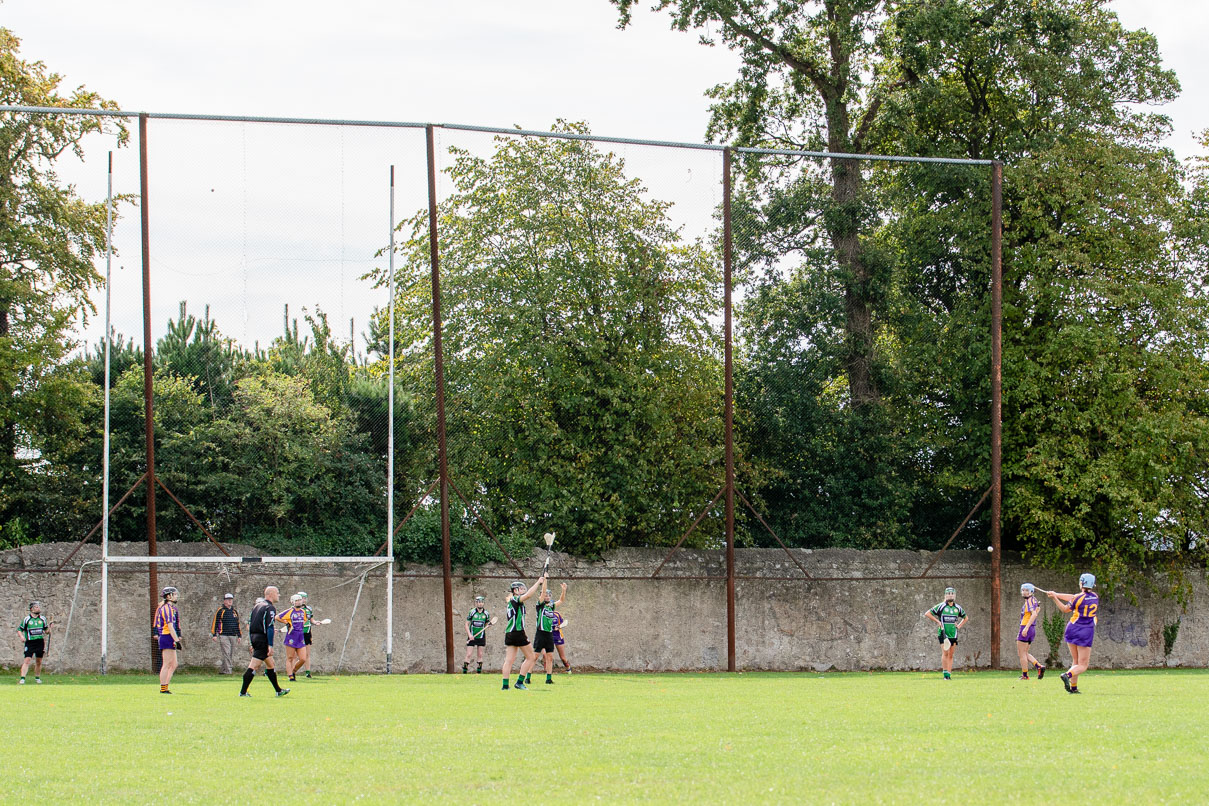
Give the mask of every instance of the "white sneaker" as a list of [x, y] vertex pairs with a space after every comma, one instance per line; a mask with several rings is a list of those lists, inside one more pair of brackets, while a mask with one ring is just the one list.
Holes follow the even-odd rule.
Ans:
[[35, 678], [35, 683], [37, 684], [41, 684], [42, 682], [39, 676]]
[[24, 685], [26, 681], [25, 682], [25, 678], [21, 677], [23, 678], [19, 678], [18, 685]]

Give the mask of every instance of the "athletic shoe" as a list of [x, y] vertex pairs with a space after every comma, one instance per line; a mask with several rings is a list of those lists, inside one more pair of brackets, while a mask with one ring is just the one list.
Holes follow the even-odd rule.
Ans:
[[569, 668], [566, 669], [566, 674], [570, 675], [571, 673], [572, 675], [572, 670]]
[[290, 688], [283, 688], [276, 692], [276, 697], [281, 697], [286, 695], [290, 692]]
[[482, 668], [480, 667], [478, 667], [475, 672], [477, 674], [482, 674]]
[[1023, 673], [1018, 679], [1022, 681], [1026, 681], [1030, 679], [1027, 673]]
[[158, 693], [165, 694], [172, 694], [172, 692], [168, 690], [162, 690]]
[[23, 677], [19, 679], [18, 684], [19, 685], [25, 685], [26, 681], [24, 677]]
[[545, 684], [553, 684], [553, 680], [547, 680], [546, 679]]
[[528, 690], [528, 687], [523, 683], [517, 682], [514, 687], [517, 690]]
[[309, 670], [305, 672], [305, 676], [307, 679], [311, 679], [313, 674]]
[[1042, 679], [1044, 674], [1047, 668], [1039, 664], [1036, 665], [1037, 677], [1038, 680]]
[[1081, 692], [1076, 688], [1071, 688], [1069, 692], [1069, 693], [1074, 694], [1081, 694]]
[[296, 676], [294, 675], [289, 675], [288, 677], [288, 681], [292, 682], [296, 682]]
[[35, 683], [37, 684], [41, 684], [42, 682], [41, 678], [40, 677], [36, 677], [35, 679]]
[[239, 697], [244, 698], [246, 697], [249, 698], [252, 696], [250, 693], [240, 693]]
[[943, 672], [943, 679], [946, 680], [951, 680], [951, 676], [949, 672]]
[[1069, 673], [1064, 673], [1059, 677], [1062, 681], [1067, 692], [1072, 692], [1072, 687], [1070, 681], [1070, 677]]

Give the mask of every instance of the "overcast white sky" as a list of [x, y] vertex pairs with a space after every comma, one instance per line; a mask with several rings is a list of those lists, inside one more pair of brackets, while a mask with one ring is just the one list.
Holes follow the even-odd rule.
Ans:
[[[639, 12], [631, 29], [617, 31], [615, 9], [605, 0], [135, 0], [1, 0], [0, 23], [22, 38], [22, 53], [64, 75], [66, 86], [86, 85], [132, 110], [402, 120], [548, 128], [556, 118], [588, 121], [599, 134], [701, 142], [708, 115], [704, 89], [734, 77], [738, 60], [725, 49], [701, 47], [693, 35], [670, 31], [666, 15]], [[416, 141], [401, 136], [392, 147], [360, 141], [354, 132], [301, 138], [223, 128], [199, 149], [197, 138], [172, 141], [168, 127], [152, 124], [154, 263], [158, 268], [156, 329], [181, 298], [198, 307], [226, 289], [241, 297], [243, 326], [228, 311], [218, 321], [234, 337], [267, 340], [279, 327], [281, 299], [293, 308], [321, 301], [338, 320], [356, 316], [362, 330], [368, 297], [355, 277], [369, 265], [386, 220], [380, 199], [357, 208], [366, 186], [351, 174], [378, 176], [386, 163], [402, 161], [400, 211], [422, 207], [422, 175], [414, 174]], [[1184, 95], [1166, 110], [1175, 123], [1171, 144], [1181, 158], [1194, 153], [1194, 133], [1209, 127], [1209, 65], [1204, 58], [1209, 0], [1117, 0], [1112, 4], [1128, 28], [1144, 27], [1157, 34], [1165, 61], [1182, 79]], [[631, 164], [651, 172], [651, 189], [685, 208], [716, 203], [712, 157], [657, 158], [631, 150], [624, 154]], [[137, 272], [137, 233], [131, 216], [117, 236], [127, 281]], [[119, 156], [119, 189], [138, 189], [132, 149]], [[124, 295], [116, 304], [132, 316], [116, 316], [120, 331], [138, 333], [135, 305]], [[104, 193], [102, 174], [90, 166], [89, 194]], [[224, 182], [233, 165], [242, 167], [239, 181]], [[299, 153], [308, 153], [311, 171], [297, 165]], [[274, 158], [294, 163], [275, 172]], [[307, 283], [306, 270], [326, 277]], [[248, 198], [252, 185], [265, 196]]]

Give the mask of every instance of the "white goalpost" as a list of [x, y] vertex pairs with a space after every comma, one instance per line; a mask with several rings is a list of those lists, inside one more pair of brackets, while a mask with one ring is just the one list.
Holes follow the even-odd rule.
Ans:
[[148, 565], [154, 567], [196, 565], [237, 567], [244, 570], [264, 566], [369, 565], [364, 571], [332, 587], [337, 587], [361, 579], [349, 619], [337, 668], [342, 665], [365, 580], [371, 572], [382, 566], [386, 567], [385, 638], [385, 668], [387, 675], [392, 672], [393, 650], [394, 537], [395, 525], [394, 503], [395, 413], [395, 165], [390, 165], [389, 184], [388, 310], [389, 314], [388, 367], [386, 525], [385, 554], [356, 556], [276, 555], [272, 556], [158, 555], [157, 556], [110, 554], [110, 422], [111, 347], [113, 339], [112, 311], [113, 205], [113, 152], [109, 151], [107, 172], [104, 364], [101, 553], [99, 561], [101, 576], [100, 629], [100, 674], [107, 674], [109, 663], [109, 584], [110, 566]]

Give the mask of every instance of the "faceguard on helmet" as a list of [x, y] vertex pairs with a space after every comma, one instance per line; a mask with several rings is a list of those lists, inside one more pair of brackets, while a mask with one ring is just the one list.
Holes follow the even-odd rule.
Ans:
[[1036, 589], [1034, 585], [1026, 582], [1022, 584], [1020, 589], [1022, 594], [1032, 595]]
[[292, 605], [298, 605], [302, 603], [303, 599], [301, 595], [296, 593], [291, 596], [290, 601]]
[[162, 598], [166, 600], [170, 596], [178, 596], [179, 592], [177, 588], [172, 586], [169, 586], [162, 589], [161, 594]]
[[477, 603], [481, 603], [485, 602], [485, 596], [481, 595], [479, 595], [475, 597], [474, 601]]
[[956, 592], [954, 587], [946, 587], [944, 594], [946, 598], [955, 597]]
[[525, 584], [521, 580], [516, 580], [511, 583], [509, 587], [510, 591], [525, 590], [526, 588]]
[[36, 609], [40, 611], [41, 609], [41, 601], [35, 600], [30, 602], [28, 608], [31, 612]]

